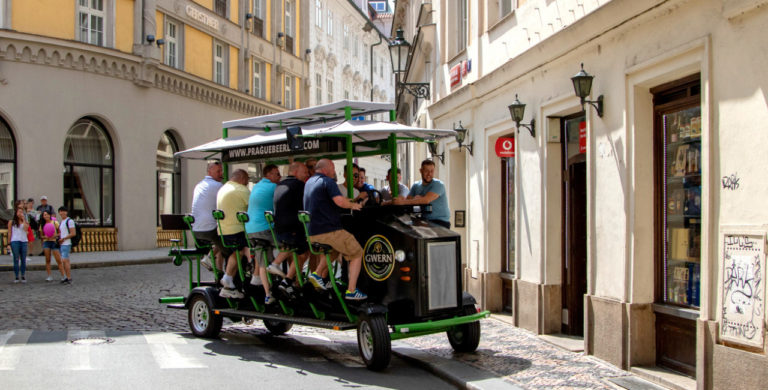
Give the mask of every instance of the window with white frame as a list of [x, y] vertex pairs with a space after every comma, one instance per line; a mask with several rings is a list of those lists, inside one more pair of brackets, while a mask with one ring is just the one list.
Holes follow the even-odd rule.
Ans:
[[219, 42], [214, 42], [214, 68], [213, 81], [219, 84], [223, 85], [227, 85], [227, 46]]
[[323, 15], [322, 8], [322, 4], [321, 0], [317, 0], [315, 1], [316, 5], [316, 15], [315, 22], [317, 27], [322, 28]]
[[317, 73], [316, 76], [316, 84], [315, 82], [316, 88], [316, 104], [321, 106], [322, 102], [322, 77], [320, 73]]
[[252, 24], [253, 22], [253, 27], [252, 32], [259, 37], [263, 37], [264, 25], [265, 16], [264, 15], [264, 8], [265, 10], [264, 1], [266, 0], [253, 0], [253, 14], [254, 18]]
[[329, 78], [326, 80], [327, 88], [327, 98], [329, 103], [335, 102], [334, 101], [333, 84], [333, 80]]
[[294, 37], [293, 14], [293, 3], [289, 0], [285, 0], [285, 32], [286, 36]]
[[511, 13], [514, 8], [516, 0], [499, 0], [500, 4], [499, 11], [500, 9], [500, 18], [502, 18]]
[[180, 35], [181, 31], [179, 23], [172, 20], [166, 19], [164, 38], [166, 42], [165, 44], [164, 63], [172, 68], [182, 69], [179, 47], [180, 47]]
[[343, 27], [343, 48], [346, 50], [350, 49], [349, 48], [349, 29], [348, 25], [345, 24]]
[[326, 27], [327, 33], [329, 36], [333, 36], [333, 25], [334, 27], [333, 18], [333, 13], [329, 8], [327, 11], [327, 20]]
[[263, 79], [264, 79], [263, 75], [264, 65], [254, 57], [253, 62], [253, 76], [252, 95], [257, 98], [264, 98], [263, 93]]
[[467, 0], [458, 0], [457, 11], [457, 27], [456, 31], [457, 53], [465, 49], [467, 45], [467, 33], [468, 29], [467, 22], [468, 24], [467, 13]]
[[106, 20], [105, 4], [107, 0], [78, 0], [78, 19], [79, 41], [100, 46], [105, 46], [105, 18]]
[[294, 81], [294, 76], [286, 74], [284, 78], [284, 106], [288, 109], [294, 109], [294, 97], [293, 93], [295, 84]]

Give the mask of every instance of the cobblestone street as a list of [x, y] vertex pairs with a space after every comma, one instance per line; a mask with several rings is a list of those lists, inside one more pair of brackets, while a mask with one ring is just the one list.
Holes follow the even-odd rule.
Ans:
[[[54, 331], [79, 329], [94, 330], [188, 332], [186, 311], [167, 309], [156, 300], [163, 296], [185, 295], [187, 268], [164, 264], [150, 265], [79, 269], [73, 271], [74, 284], [70, 285], [44, 282], [45, 273], [40, 271], [29, 272], [27, 285], [12, 283], [12, 273], [0, 273], [0, 293], [7, 304], [0, 306], [0, 330], [25, 329]], [[477, 353], [459, 354], [453, 352], [444, 334], [407, 339], [402, 342], [439, 357], [456, 360], [481, 369], [523, 388], [598, 389], [616, 388], [605, 380], [630, 374], [589, 356], [564, 350], [548, 343], [527, 331], [516, 328], [499, 319], [492, 318], [482, 321], [482, 338]], [[344, 361], [362, 363], [354, 350], [355, 332], [340, 332], [297, 326], [290, 333], [296, 335], [312, 335], [326, 337], [330, 340], [346, 342]], [[258, 325], [248, 326], [241, 323], [232, 324], [225, 321], [225, 332], [236, 333], [262, 334], [267, 332]]]

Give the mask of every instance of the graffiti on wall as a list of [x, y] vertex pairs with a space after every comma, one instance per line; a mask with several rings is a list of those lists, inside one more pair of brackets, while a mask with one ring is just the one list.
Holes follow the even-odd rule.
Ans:
[[765, 236], [761, 235], [741, 234], [726, 234], [723, 241], [724, 246], [722, 262], [723, 269], [722, 292], [722, 315], [720, 333], [722, 339], [741, 344], [758, 347], [763, 347], [765, 304]]

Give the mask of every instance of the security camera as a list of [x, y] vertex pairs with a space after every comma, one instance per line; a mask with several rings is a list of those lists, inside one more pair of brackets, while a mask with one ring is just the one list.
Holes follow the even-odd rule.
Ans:
[[159, 47], [165, 44], [166, 43], [164, 39], [159, 39], [156, 41], [156, 45]]
[[146, 39], [150, 44], [154, 42], [155, 40], [155, 36], [153, 35], [148, 35], [147, 34]]

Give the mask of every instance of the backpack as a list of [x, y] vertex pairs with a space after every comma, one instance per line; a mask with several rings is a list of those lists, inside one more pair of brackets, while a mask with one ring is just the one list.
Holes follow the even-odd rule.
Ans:
[[[82, 237], [81, 227], [73, 221], [75, 225], [75, 236], [71, 237], [70, 242], [71, 240], [71, 245], [73, 248], [78, 246], [81, 241]], [[63, 222], [66, 225], [69, 230], [69, 225], [66, 221], [72, 221], [71, 218], [66, 218], [68, 219]]]

